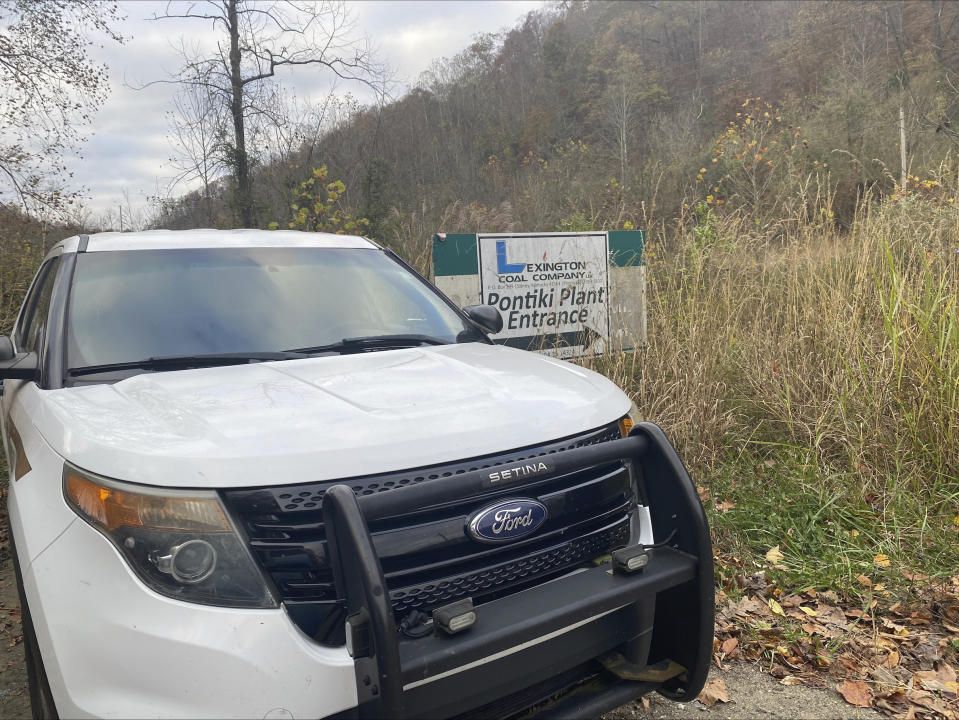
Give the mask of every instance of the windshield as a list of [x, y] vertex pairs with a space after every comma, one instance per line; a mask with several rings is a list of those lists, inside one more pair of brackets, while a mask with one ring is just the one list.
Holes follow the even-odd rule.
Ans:
[[205, 249], [145, 250], [78, 254], [69, 306], [67, 367], [74, 368], [136, 361], [153, 357], [277, 351], [334, 344], [345, 338], [405, 334], [422, 335], [449, 343], [480, 338], [445, 301], [415, 275], [378, 249], [284, 248], [221, 248]]

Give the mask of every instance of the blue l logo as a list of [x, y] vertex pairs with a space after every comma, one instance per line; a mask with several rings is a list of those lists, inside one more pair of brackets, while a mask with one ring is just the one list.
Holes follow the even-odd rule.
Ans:
[[506, 242], [499, 239], [496, 243], [497, 269], [498, 274], [517, 273], [524, 271], [526, 267], [526, 263], [514, 264], [508, 264], [506, 254]]

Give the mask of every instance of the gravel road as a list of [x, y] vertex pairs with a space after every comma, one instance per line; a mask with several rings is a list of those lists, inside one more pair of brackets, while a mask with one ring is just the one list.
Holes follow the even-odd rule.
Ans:
[[624, 706], [604, 716], [604, 720], [628, 720], [651, 718], [667, 720], [738, 720], [746, 718], [825, 720], [879, 720], [882, 715], [870, 709], [857, 708], [847, 703], [833, 690], [813, 688], [800, 685], [784, 687], [774, 678], [760, 670], [756, 665], [733, 663], [727, 671], [722, 672], [714, 668], [711, 676], [721, 677], [728, 688], [731, 703], [717, 703], [710, 708], [697, 701], [681, 704], [670, 702], [657, 695], [648, 696], [649, 708], [645, 710], [638, 702]]
[[[656, 695], [650, 696], [648, 710], [636, 702], [605, 715], [605, 720], [631, 720], [638, 718], [716, 720], [732, 718], [806, 718], [818, 720], [852, 719], [877, 720], [882, 716], [870, 710], [860, 710], [849, 705], [834, 691], [797, 686], [786, 687], [754, 666], [739, 664], [720, 674], [728, 687], [731, 703], [718, 703], [710, 709], [698, 702], [679, 704], [668, 702]], [[13, 569], [6, 546], [0, 546], [0, 718], [28, 718], [30, 712], [19, 620], [19, 606]]]

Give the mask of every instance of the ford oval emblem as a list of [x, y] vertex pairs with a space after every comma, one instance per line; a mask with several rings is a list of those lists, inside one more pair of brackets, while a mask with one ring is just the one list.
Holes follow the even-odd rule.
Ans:
[[537, 501], [526, 499], [509, 499], [484, 508], [477, 512], [468, 520], [467, 529], [470, 536], [478, 541], [486, 543], [503, 543], [517, 540], [535, 532], [547, 519], [547, 508]]

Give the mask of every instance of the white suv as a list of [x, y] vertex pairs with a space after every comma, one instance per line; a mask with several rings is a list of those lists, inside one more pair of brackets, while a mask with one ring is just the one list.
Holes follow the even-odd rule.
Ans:
[[37, 273], [10, 338], [0, 337], [3, 442], [10, 468], [8, 510], [21, 595], [33, 710], [37, 717], [508, 717], [521, 713], [560, 717], [596, 714], [655, 689], [679, 700], [696, 696], [706, 678], [712, 635], [712, 552], [702, 508], [680, 460], [655, 424], [642, 423], [629, 431], [629, 398], [599, 374], [554, 359], [494, 344], [486, 336], [502, 328], [497, 310], [483, 305], [459, 310], [392, 253], [363, 238], [291, 232], [197, 230], [81, 235], [56, 244]]

